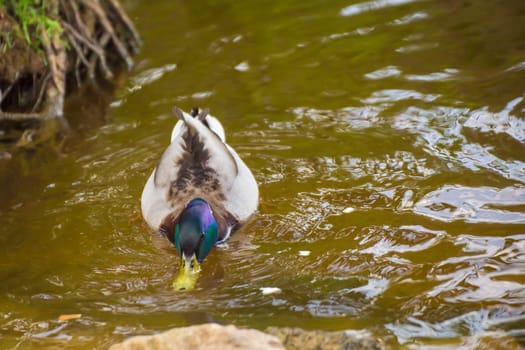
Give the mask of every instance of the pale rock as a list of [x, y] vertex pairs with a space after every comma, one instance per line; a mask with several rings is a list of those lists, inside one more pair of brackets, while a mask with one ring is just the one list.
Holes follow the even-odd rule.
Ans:
[[277, 337], [252, 329], [241, 329], [231, 325], [225, 326], [214, 324], [205, 324], [187, 327], [177, 328], [156, 335], [146, 336], [138, 336], [128, 339], [121, 343], [111, 346], [109, 350], [193, 350], [197, 349], [202, 350], [242, 350], [246, 349], [257, 350], [283, 350], [285, 349], [281, 342]]

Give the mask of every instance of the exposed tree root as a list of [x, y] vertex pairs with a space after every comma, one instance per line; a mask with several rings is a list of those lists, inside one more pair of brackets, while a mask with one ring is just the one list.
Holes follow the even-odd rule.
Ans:
[[95, 81], [100, 75], [105, 79], [113, 79], [115, 70], [124, 63], [129, 69], [133, 63], [132, 57], [138, 50], [140, 42], [137, 32], [117, 0], [46, 0], [46, 13], [51, 18], [57, 19], [63, 30], [50, 35], [46, 30], [40, 29], [42, 52], [37, 52], [21, 38], [16, 36], [16, 19], [5, 9], [0, 9], [0, 31], [10, 30], [13, 35], [0, 34], [0, 69], [0, 129], [3, 122], [12, 123], [63, 118], [65, 97], [73, 90], [79, 87], [87, 80]]

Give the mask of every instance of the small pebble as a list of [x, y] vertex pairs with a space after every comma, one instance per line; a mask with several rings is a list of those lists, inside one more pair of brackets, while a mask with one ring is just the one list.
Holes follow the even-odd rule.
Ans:
[[348, 207], [344, 209], [343, 212], [343, 213], [347, 214], [352, 212], [356, 210], [355, 209], [351, 207]]
[[279, 288], [275, 287], [263, 287], [259, 288], [263, 295], [267, 295], [280, 293], [283, 291]]
[[308, 256], [312, 253], [311, 252], [306, 250], [302, 250], [300, 251], [299, 252], [299, 256]]

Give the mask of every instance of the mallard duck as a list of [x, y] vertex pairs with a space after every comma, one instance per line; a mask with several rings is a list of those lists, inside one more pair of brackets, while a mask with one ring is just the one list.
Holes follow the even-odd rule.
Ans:
[[171, 142], [162, 155], [158, 164], [147, 181], [142, 194], [141, 207], [144, 219], [151, 228], [168, 238], [175, 246], [181, 261], [180, 273], [174, 284], [177, 289], [190, 289], [194, 283], [202, 262], [208, 255], [213, 247], [226, 241], [230, 235], [252, 216], [257, 209], [258, 203], [258, 186], [252, 173], [233, 148], [226, 143], [224, 129], [218, 119], [208, 114], [208, 110], [192, 109], [190, 115], [175, 107], [172, 111], [178, 119], [171, 133]]

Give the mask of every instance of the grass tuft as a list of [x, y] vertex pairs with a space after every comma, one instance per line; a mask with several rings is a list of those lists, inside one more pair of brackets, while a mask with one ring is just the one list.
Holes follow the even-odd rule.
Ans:
[[38, 51], [41, 51], [43, 46], [42, 30], [46, 32], [49, 38], [53, 36], [53, 35], [62, 33], [63, 29], [58, 20], [49, 17], [46, 11], [46, 0], [0, 0], [0, 8], [5, 8], [17, 19], [20, 25], [24, 39], [31, 47]]

